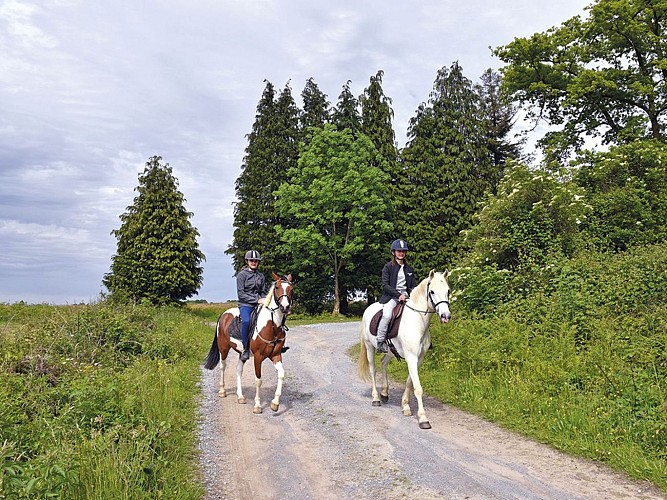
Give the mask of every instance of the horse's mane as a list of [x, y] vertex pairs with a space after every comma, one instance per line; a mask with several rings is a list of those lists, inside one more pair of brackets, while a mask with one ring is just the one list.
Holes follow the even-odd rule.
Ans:
[[266, 308], [271, 302], [273, 299], [275, 287], [275, 281], [270, 288], [266, 296], [264, 303], [262, 304], [262, 308]]
[[427, 281], [428, 283], [428, 277], [420, 281], [420, 283], [414, 288], [410, 294], [410, 299], [416, 298], [420, 298], [425, 297], [426, 293]]

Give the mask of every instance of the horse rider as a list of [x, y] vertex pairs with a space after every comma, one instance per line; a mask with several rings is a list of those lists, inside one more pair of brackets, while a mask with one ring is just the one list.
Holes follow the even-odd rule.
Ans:
[[238, 306], [240, 311], [241, 323], [241, 333], [244, 350], [241, 355], [241, 361], [244, 362], [248, 360], [250, 355], [249, 342], [249, 328], [252, 311], [256, 308], [258, 304], [263, 303], [267, 292], [266, 280], [264, 275], [258, 271], [259, 264], [262, 258], [259, 252], [255, 250], [248, 250], [245, 255], [245, 261], [246, 265], [237, 275], [237, 284]]
[[382, 277], [383, 293], [378, 302], [383, 303], [382, 316], [378, 326], [377, 337], [377, 352], [384, 353], [388, 352], [386, 340], [387, 329], [395, 306], [400, 302], [405, 302], [409, 297], [410, 292], [416, 287], [417, 283], [413, 268], [406, 261], [406, 256], [408, 249], [407, 243], [401, 239], [397, 239], [391, 245], [392, 259], [384, 265], [382, 272]]

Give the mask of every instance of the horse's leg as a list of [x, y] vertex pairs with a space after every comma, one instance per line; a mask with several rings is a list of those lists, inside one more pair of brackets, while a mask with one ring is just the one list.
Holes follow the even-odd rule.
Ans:
[[413, 384], [412, 379], [409, 374], [406, 381], [405, 389], [402, 398], [401, 403], [402, 407], [402, 411], [405, 416], [411, 416], [412, 412], [409, 403], [411, 396], [413, 392]]
[[262, 384], [261, 373], [261, 364], [264, 358], [262, 358], [259, 353], [255, 353], [254, 357], [255, 377], [255, 385], [256, 389], [255, 400], [255, 404], [253, 408], [253, 414], [260, 414], [264, 411], [261, 406], [260, 395], [260, 389]]
[[371, 377], [372, 397], [372, 406], [381, 406], [381, 402], [377, 388], [376, 378], [375, 353], [375, 348], [372, 344], [370, 345], [366, 341], [367, 352], [366, 352], [368, 360], [370, 377]]
[[[423, 429], [430, 429], [431, 426], [426, 416], [422, 400], [423, 392], [418, 373], [418, 360], [416, 356], [410, 355], [412, 356], [406, 356], [406, 361], [409, 373], [409, 379], [411, 379], [415, 397], [417, 398], [418, 410], [417, 414], [419, 427]], [[406, 393], [408, 389], [408, 385], [406, 382]]]
[[382, 361], [382, 374], [383, 378], [382, 381], [382, 385], [380, 393], [380, 398], [382, 402], [386, 403], [389, 399], [389, 385], [388, 374], [387, 370], [389, 362], [391, 361], [391, 356], [388, 354], [384, 354]]
[[224, 377], [226, 365], [226, 359], [221, 358], [220, 363], [220, 369], [219, 390], [219, 396], [222, 397], [226, 397], [226, 395]]
[[281, 359], [279, 359], [273, 364], [277, 372], [277, 384], [275, 394], [270, 406], [273, 411], [277, 412], [279, 408], [281, 393], [282, 395], [282, 387], [284, 379], [285, 374], [283, 365]]
[[237, 389], [237, 402], [240, 404], [246, 404], [246, 399], [243, 395], [242, 383], [242, 379], [244, 363], [238, 359], [236, 367]]

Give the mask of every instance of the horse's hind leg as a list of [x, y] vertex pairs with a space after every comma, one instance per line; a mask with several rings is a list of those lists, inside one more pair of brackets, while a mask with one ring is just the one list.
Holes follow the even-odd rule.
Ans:
[[281, 393], [282, 395], [282, 387], [285, 375], [283, 366], [282, 361], [277, 361], [274, 365], [277, 371], [277, 384], [275, 394], [270, 406], [273, 411], [277, 412], [279, 408]]
[[237, 402], [240, 404], [246, 404], [246, 399], [243, 395], [242, 383], [243, 365], [245, 364], [238, 359], [236, 367], [237, 389]]
[[368, 343], [366, 339], [362, 339], [366, 348], [366, 356], [368, 363], [368, 370], [370, 377], [371, 381], [372, 397], [372, 406], [381, 406], [381, 401], [378, 393], [376, 379], [376, 370], [374, 354], [375, 354], [375, 348]]
[[402, 411], [405, 416], [412, 416], [412, 411], [409, 404], [410, 399], [413, 392], [413, 383], [410, 375], [408, 375], [404, 392], [401, 401]]
[[226, 397], [225, 383], [224, 379], [226, 364], [226, 360], [221, 358], [220, 363], [220, 369], [219, 390], [219, 396], [222, 397]]
[[380, 398], [382, 402], [386, 403], [389, 399], [389, 382], [387, 370], [389, 362], [391, 361], [391, 357], [389, 354], [385, 354], [382, 360], [382, 386], [380, 392]]

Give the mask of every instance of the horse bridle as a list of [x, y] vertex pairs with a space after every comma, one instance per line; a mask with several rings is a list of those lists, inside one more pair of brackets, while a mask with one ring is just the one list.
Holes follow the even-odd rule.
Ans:
[[431, 305], [433, 309], [432, 311], [430, 310], [423, 311], [416, 309], [412, 307], [406, 302], [405, 306], [416, 312], [419, 312], [424, 314], [428, 314], [428, 313], [432, 314], [437, 312], [437, 306], [444, 303], [449, 307], [450, 305], [450, 300], [441, 300], [436, 303], [433, 298], [430, 289], [431, 279], [427, 283], [427, 300]]
[[[278, 296], [275, 295], [275, 291], [278, 287], [276, 285], [280, 282], [284, 282], [290, 285], [293, 283], [284, 277], [274, 282], [274, 289], [273, 299], [276, 304], [277, 308], [272, 308], [268, 306], [267, 307], [272, 313], [279, 309], [284, 313], [286, 309], [282, 305], [280, 301], [287, 296], [288, 306], [291, 306], [292, 300], [292, 296], [285, 292]], [[280, 287], [280, 288], [282, 292], [282, 287]]]
[[[280, 310], [285, 313], [285, 309], [280, 302], [284, 296], [286, 297], [288, 302], [288, 306], [291, 306], [292, 302], [292, 296], [285, 292], [282, 293], [282, 295], [276, 296], [275, 292], [277, 288], [277, 284], [280, 282], [286, 282], [289, 286], [293, 283], [284, 276], [274, 282], [274, 289], [273, 300], [276, 304], [277, 308], [272, 308], [267, 305], [267, 309], [271, 312], [271, 319], [274, 324], [276, 323], [273, 320], [273, 315], [275, 311]], [[281, 323], [280, 328], [285, 331], [289, 331], [286, 325], [286, 314], [283, 315]], [[284, 339], [280, 340], [274, 340], [273, 342], [274, 344], [280, 341], [284, 341]], [[267, 343], [272, 343], [265, 340], [260, 335], [259, 337]], [[282, 287], [280, 287], [280, 288], [282, 292]]]

